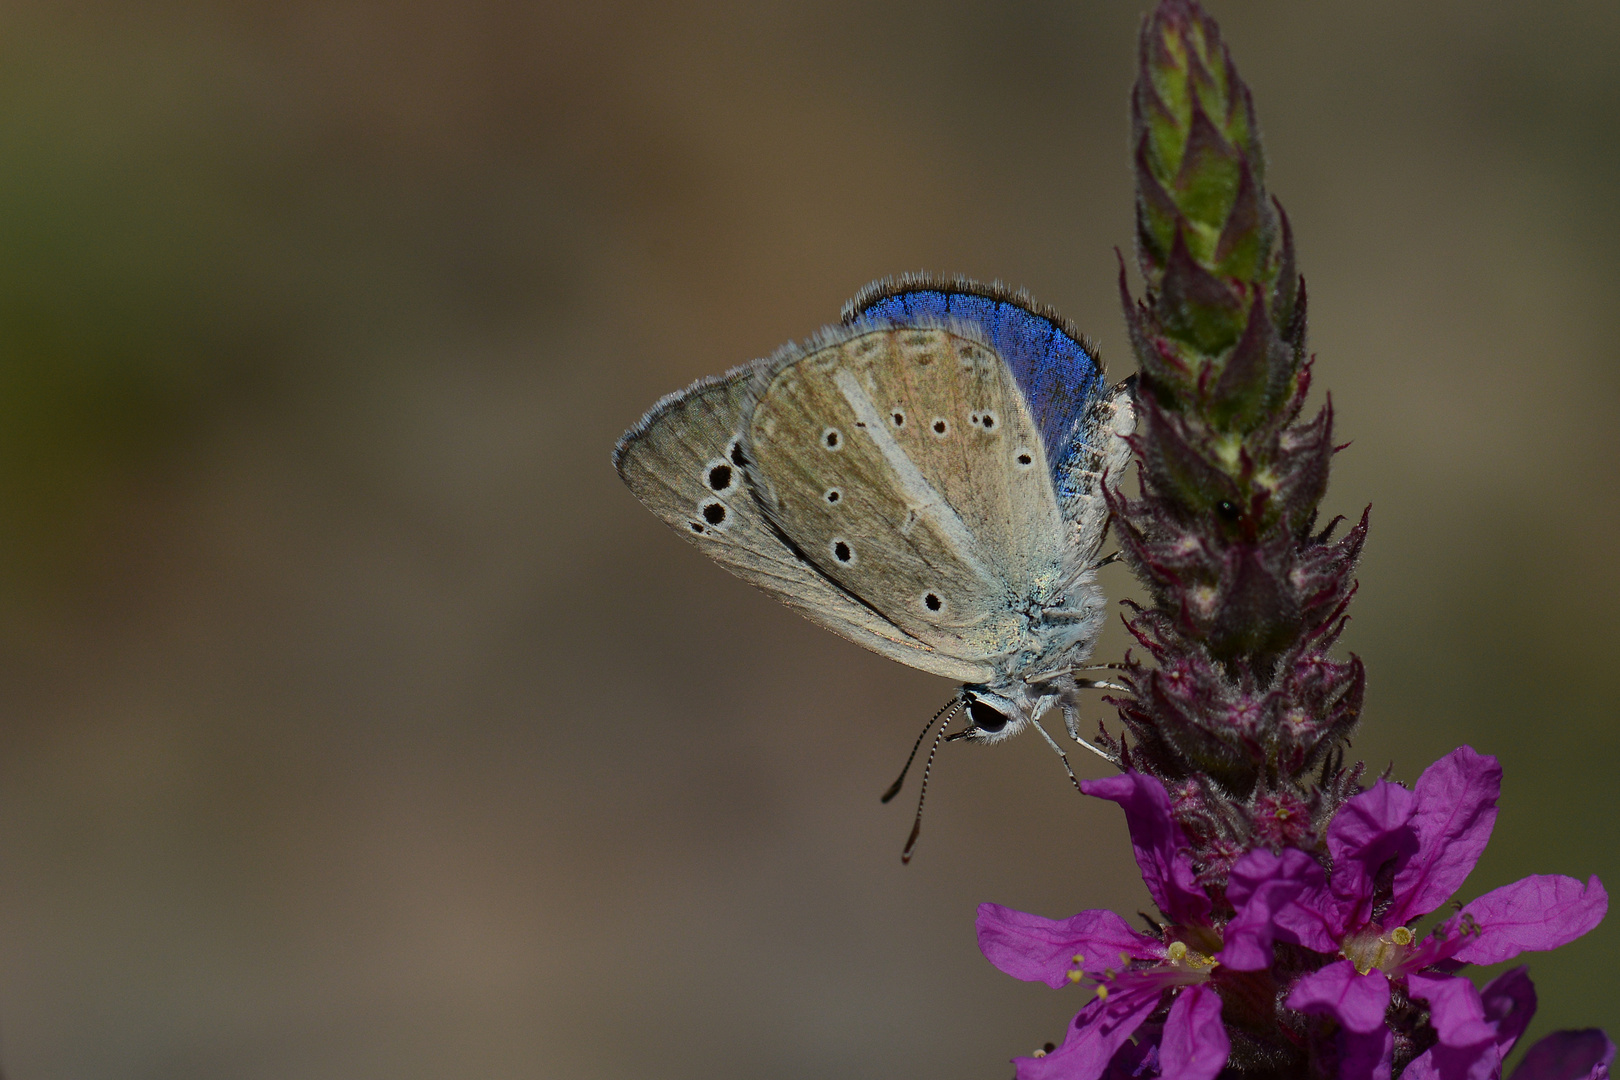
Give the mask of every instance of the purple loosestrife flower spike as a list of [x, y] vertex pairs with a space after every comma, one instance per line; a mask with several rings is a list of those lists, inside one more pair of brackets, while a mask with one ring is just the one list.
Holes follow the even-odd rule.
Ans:
[[1253, 101], [1211, 19], [1193, 0], [1164, 0], [1144, 25], [1132, 111], [1137, 200], [1137, 258], [1147, 289], [1141, 301], [1131, 299], [1121, 264], [1122, 299], [1138, 367], [1134, 451], [1141, 488], [1137, 498], [1108, 486], [1124, 554], [1150, 592], [1154, 606], [1127, 619], [1146, 656], [1127, 656], [1126, 680], [1135, 698], [1116, 702], [1128, 735], [1107, 745], [1123, 764], [1161, 779], [1172, 789], [1203, 880], [1219, 886], [1235, 851], [1306, 842], [1357, 787], [1336, 752], [1360, 715], [1365, 674], [1358, 658], [1339, 663], [1327, 655], [1343, 627], [1367, 516], [1336, 541], [1314, 527], [1333, 452], [1331, 405], [1306, 422], [1298, 420], [1311, 380], [1305, 349], [1305, 296], [1286, 216], [1265, 191], [1265, 163]]
[[[1562, 946], [1592, 930], [1608, 911], [1600, 881], [1539, 874], [1485, 893], [1419, 933], [1420, 922], [1450, 903], [1482, 855], [1495, 825], [1502, 773], [1496, 759], [1463, 746], [1428, 768], [1411, 789], [1385, 778], [1362, 790], [1361, 766], [1344, 767], [1342, 744], [1359, 717], [1365, 676], [1359, 661], [1329, 658], [1344, 623], [1367, 516], [1335, 542], [1314, 524], [1333, 452], [1331, 405], [1301, 422], [1310, 373], [1305, 353], [1305, 302], [1286, 218], [1267, 195], [1254, 107], [1213, 22], [1193, 0], [1162, 0], [1143, 28], [1133, 107], [1139, 263], [1147, 286], [1141, 303], [1124, 296], [1138, 371], [1133, 449], [1141, 487], [1134, 499], [1106, 482], [1125, 554], [1151, 591], [1152, 608], [1136, 607], [1127, 624], [1146, 654], [1124, 664], [1133, 699], [1117, 702], [1126, 732], [1102, 742], [1124, 774], [1082, 783], [1083, 792], [1121, 806], [1143, 882], [1162, 918], [1139, 932], [1113, 912], [1092, 910], [1058, 921], [984, 903], [976, 921], [981, 950], [996, 967], [1020, 979], [1096, 990], [1072, 1021], [1061, 1048], [1015, 1060], [1018, 1080], [1495, 1080], [1536, 1010], [1536, 992], [1522, 966], [1478, 989], [1463, 969]], [[1532, 1048], [1510, 1080], [1607, 1080], [1616, 1049], [1601, 1031], [1557, 1032]]]

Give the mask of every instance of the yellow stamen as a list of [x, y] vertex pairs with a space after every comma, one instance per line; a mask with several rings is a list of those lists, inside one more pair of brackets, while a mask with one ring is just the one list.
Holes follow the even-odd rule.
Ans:
[[1073, 964], [1080, 965], [1084, 963], [1084, 955], [1076, 953], [1073, 958]]
[[1184, 959], [1189, 952], [1189, 948], [1184, 942], [1177, 940], [1170, 943], [1167, 950], [1167, 954], [1169, 959], [1174, 962], [1178, 962]]
[[1097, 992], [1097, 996], [1099, 1000], [1106, 1000], [1108, 993], [1108, 987], [1104, 985], [1099, 985]]
[[1391, 932], [1391, 939], [1393, 943], [1399, 946], [1405, 946], [1411, 944], [1414, 939], [1414, 934], [1409, 928], [1402, 926], [1398, 926]]
[[1075, 970], [1067, 973], [1068, 980], [1074, 983], [1078, 983], [1085, 977], [1085, 973], [1083, 971]]

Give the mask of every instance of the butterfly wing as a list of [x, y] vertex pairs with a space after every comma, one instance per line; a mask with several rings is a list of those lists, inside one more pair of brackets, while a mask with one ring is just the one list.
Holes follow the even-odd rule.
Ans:
[[1129, 449], [1122, 437], [1132, 430], [1129, 392], [1108, 386], [1097, 347], [1057, 312], [1036, 303], [1024, 293], [961, 278], [945, 279], [919, 275], [874, 281], [846, 306], [842, 319], [847, 326], [880, 319], [903, 323], [954, 321], [974, 328], [1002, 359], [1016, 384], [1041, 437], [1059, 507], [1070, 526], [1064, 573], [1066, 587], [1078, 586], [1095, 561], [1107, 529], [1109, 511], [1101, 491], [1103, 473], [1118, 478], [1129, 462]]
[[[905, 278], [871, 285], [845, 309], [845, 327], [667, 398], [621, 441], [614, 458], [621, 475], [642, 502], [721, 565], [850, 640], [917, 668], [969, 682], [982, 682], [1057, 651], [1091, 648], [1102, 606], [1090, 571], [1108, 523], [1099, 477], [1123, 468], [1130, 413], [1124, 393], [1108, 390], [1095, 348], [1066, 321], [1021, 294], [960, 279]], [[1057, 626], [1044, 618], [1051, 603], [1065, 610]]]
[[723, 377], [702, 381], [661, 401], [620, 442], [614, 453], [615, 467], [634, 495], [654, 513], [720, 565], [823, 626], [871, 650], [919, 669], [966, 682], [982, 681], [991, 675], [988, 667], [936, 652], [927, 642], [914, 638], [818, 567], [762, 511], [753, 492], [749, 423], [763, 384], [772, 371], [804, 355], [791, 348], [773, 360], [737, 369]]
[[1096, 346], [1059, 314], [1038, 304], [1023, 293], [959, 278], [950, 281], [923, 276], [909, 276], [872, 283], [847, 305], [842, 319], [847, 326], [861, 321], [890, 320], [899, 323], [955, 321], [973, 326], [1003, 361], [1017, 385], [1040, 432], [1055, 484], [1061, 484], [1063, 466], [1096, 403], [1110, 396]]
[[991, 665], [1037, 644], [1030, 638], [1030, 604], [1052, 596], [1062, 574], [1065, 529], [1048, 468], [1043, 439], [1008, 365], [975, 329], [915, 319], [911, 325], [859, 324], [825, 336], [817, 350], [778, 369], [753, 412], [750, 441], [758, 463], [760, 505], [800, 551], [827, 575], [910, 635], [944, 655]]

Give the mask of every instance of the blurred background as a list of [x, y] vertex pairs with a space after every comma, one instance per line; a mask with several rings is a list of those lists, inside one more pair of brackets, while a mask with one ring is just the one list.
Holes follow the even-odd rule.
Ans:
[[[1077, 798], [1038, 739], [942, 755], [917, 860], [899, 864], [913, 804], [878, 805], [918, 728], [952, 688], [836, 639], [713, 567], [631, 499], [608, 465], [613, 440], [661, 394], [810, 334], [872, 277], [924, 268], [1022, 284], [1099, 338], [1115, 377], [1130, 371], [1114, 290], [1114, 247], [1132, 241], [1126, 109], [1141, 2], [530, 3], [22, 3], [0, 11], [0, 1061], [9, 1078], [1007, 1077], [1006, 1059], [1058, 1037], [1081, 997], [1003, 978], [978, 955], [971, 918], [983, 899], [1049, 915], [1146, 905], [1116, 807]], [[1224, 1], [1213, 4], [1260, 105], [1275, 191], [1291, 214], [1309, 287], [1319, 387], [1331, 390], [1345, 439], [1328, 512], [1374, 511], [1348, 646], [1367, 659], [1371, 687], [1357, 753], [1406, 780], [1462, 741], [1504, 759], [1503, 817], [1466, 897], [1534, 871], [1620, 878], [1612, 795], [1618, 755], [1620, 340], [1620, 6], [1605, 2]], [[1620, 929], [1613, 921], [1573, 947], [1531, 958], [1543, 1005], [1534, 1029], [1620, 1023]], [[1116, 622], [1098, 655], [1124, 650]]]

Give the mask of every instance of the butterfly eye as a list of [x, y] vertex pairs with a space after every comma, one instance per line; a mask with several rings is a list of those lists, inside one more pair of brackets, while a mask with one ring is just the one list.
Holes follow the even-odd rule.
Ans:
[[1240, 508], [1230, 500], [1220, 500], [1216, 506], [1216, 512], [1222, 519], [1228, 522], [1236, 522], [1240, 515]]
[[1008, 717], [981, 699], [976, 698], [968, 705], [969, 716], [977, 730], [990, 734], [999, 732], [1007, 725]]

